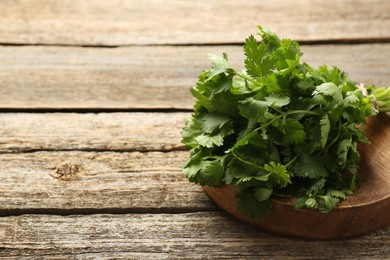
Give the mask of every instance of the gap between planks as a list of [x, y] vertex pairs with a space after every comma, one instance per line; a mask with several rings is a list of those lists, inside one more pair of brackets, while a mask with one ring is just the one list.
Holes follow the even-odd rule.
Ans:
[[[25, 46], [44, 47], [65, 47], [88, 48], [117, 48], [140, 47], [202, 47], [225, 46], [241, 46], [245, 43], [242, 41], [238, 41], [236, 42], [231, 42], [199, 43], [172, 43], [150, 44], [146, 43], [142, 44], [133, 44], [111, 45], [100, 45], [86, 44], [82, 45], [70, 44], [61, 44], [25, 43], [0, 42], [0, 46], [25, 47]], [[343, 38], [329, 40], [325, 39], [321, 40], [300, 40], [298, 41], [301, 46], [310, 45], [324, 45], [328, 44], [337, 45], [352, 45], [365, 44], [390, 43], [390, 37], [379, 37], [377, 38], [361, 38], [341, 39]]]
[[23, 108], [13, 107], [15, 108], [0, 108], [0, 113], [72, 113], [83, 114], [90, 113], [94, 114], [101, 113], [124, 113], [128, 112], [135, 113], [144, 113], [148, 112], [153, 113], [172, 113], [189, 112], [193, 112], [193, 109], [189, 108], [142, 108], [144, 109], [136, 108], [84, 108], [82, 109], [74, 108]]

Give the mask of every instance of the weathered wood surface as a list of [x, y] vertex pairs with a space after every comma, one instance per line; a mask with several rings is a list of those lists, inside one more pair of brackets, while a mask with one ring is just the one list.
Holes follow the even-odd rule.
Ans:
[[[242, 48], [231, 44], [240, 44], [250, 34], [256, 33], [256, 25], [261, 24], [286, 37], [310, 43], [347, 43], [367, 42], [359, 45], [303, 45], [304, 59], [316, 66], [324, 63], [337, 65], [347, 71], [355, 81], [380, 85], [389, 85], [390, 49], [390, 2], [382, 0], [313, 1], [303, 0], [288, 2], [280, 0], [254, 1], [185, 1], [175, 0], [123, 1], [119, 0], [103, 1], [2, 0], [0, 6], [0, 110], [8, 112], [0, 114], [0, 216], [0, 258], [126, 258], [135, 259], [168, 258], [257, 259], [261, 258], [330, 259], [388, 258], [390, 251], [389, 229], [354, 239], [330, 242], [301, 241], [274, 236], [237, 221], [217, 209], [208, 199], [199, 186], [189, 184], [179, 170], [189, 154], [180, 142], [180, 131], [187, 113], [71, 113], [78, 112], [148, 111], [191, 110], [194, 102], [187, 89], [195, 83], [199, 71], [211, 66], [206, 58], [207, 53], [229, 53], [232, 66], [242, 68]], [[13, 110], [21, 112], [53, 111], [70, 113], [7, 113]], [[121, 48], [89, 48], [80, 46], [100, 47], [117, 46]], [[119, 213], [115, 215], [100, 215], [96, 213]]]
[[75, 150], [92, 151], [148, 151], [155, 150], [160, 151], [183, 150], [184, 146], [181, 142], [181, 129], [184, 125], [184, 118], [191, 114], [179, 112], [177, 113], [100, 113], [96, 114], [56, 113], [0, 113], [0, 152], [20, 152], [46, 150], [61, 151]]
[[[0, 108], [23, 109], [154, 109], [158, 108], [169, 109], [191, 109], [194, 102], [188, 89], [195, 84], [198, 75], [202, 70], [210, 67], [210, 63], [206, 57], [208, 53], [218, 53], [227, 52], [232, 65], [239, 70], [243, 67], [243, 52], [241, 46], [164, 47], [85, 48], [71, 47], [18, 47], [2, 46], [0, 50]], [[388, 70], [390, 66], [390, 44], [363, 44], [359, 45], [330, 45], [302, 46], [304, 54], [303, 60], [318, 66], [322, 64], [336, 65], [348, 72], [352, 79], [368, 84], [389, 85], [390, 81]]]
[[168, 1], [155, 0], [143, 1], [132, 1], [110, 0], [88, 1], [66, 0], [61, 1], [39, 0], [2, 0], [0, 4], [0, 38], [2, 43], [33, 44], [121, 45], [136, 44], [181, 44], [241, 42], [249, 34], [254, 32], [258, 24], [271, 28], [283, 36], [305, 41], [332, 40], [378, 39], [382, 40], [390, 38], [390, 30], [389, 1], [381, 0], [366, 1], [362, 0], [339, 1], [335, 0], [324, 1], [316, 0], [285, 1], [281, 0], [253, 1], [247, 0], [239, 2], [233, 0], [201, 1], [182, 1], [178, 0]]
[[330, 242], [307, 241], [283, 238], [274, 236], [233, 220], [220, 212], [205, 212], [201, 213], [175, 214], [145, 214], [68, 216], [28, 215], [0, 218], [0, 257], [55, 257], [60, 258], [74, 256], [85, 258], [94, 257], [111, 258], [124, 257], [134, 259], [178, 258], [183, 259], [256, 259], [260, 258], [293, 259], [386, 259], [390, 254], [390, 229], [377, 232], [371, 235], [355, 239]]
[[120, 213], [129, 212], [186, 212], [212, 210], [216, 209], [200, 187], [189, 183], [181, 171], [181, 167], [188, 158], [188, 151], [179, 151], [177, 152], [145, 152], [119, 153], [105, 152], [101, 153], [91, 152], [42, 152], [19, 154], [0, 154], [0, 215], [19, 214], [30, 212], [35, 212], [73, 214], [77, 213], [90, 214], [101, 212], [116, 212]]

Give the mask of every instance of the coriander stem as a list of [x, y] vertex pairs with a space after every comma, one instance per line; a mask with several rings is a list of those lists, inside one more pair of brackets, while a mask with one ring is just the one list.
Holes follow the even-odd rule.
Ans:
[[385, 96], [390, 94], [390, 87], [385, 88], [384, 90], [378, 91], [374, 91], [373, 95], [374, 95], [376, 99], [380, 99]]
[[314, 115], [321, 116], [321, 114], [317, 112], [308, 110], [292, 110], [285, 113], [279, 115], [275, 117], [266, 123], [255, 129], [251, 132], [261, 130], [267, 127], [275, 121], [281, 118], [282, 117], [286, 117], [287, 115], [296, 114], [309, 114]]
[[377, 87], [373, 88], [373, 92], [376, 93], [380, 93], [387, 89], [388, 88], [384, 86], [382, 87]]
[[381, 112], [390, 112], [390, 106], [382, 106], [384, 107], [379, 107], [378, 111]]
[[339, 139], [340, 133], [339, 131], [337, 135], [325, 148], [324, 151], [328, 149]]
[[275, 121], [281, 118], [284, 114], [277, 116], [272, 119], [263, 125], [262, 125], [254, 130], [255, 131], [260, 130], [265, 128], [271, 124]]
[[352, 177], [349, 188], [352, 192], [354, 189], [355, 184], [356, 186], [356, 176], [357, 178], [356, 174], [353, 174]]
[[264, 170], [264, 168], [256, 164], [245, 160], [240, 157], [233, 151], [232, 150], [232, 154], [235, 158], [244, 163], [255, 167], [259, 169]]
[[390, 105], [390, 99], [384, 101], [380, 100], [377, 100], [377, 103], [379, 107]]
[[293, 162], [294, 164], [295, 160], [297, 160], [298, 156], [296, 155], [295, 157], [288, 162], [285, 166], [287, 169]]
[[263, 87], [263, 85], [249, 77], [235, 71], [232, 73], [234, 74], [242, 78], [243, 78], [248, 81], [251, 82], [260, 87]]
[[382, 88], [377, 88], [373, 90], [372, 94], [374, 95], [376, 100], [376, 104], [378, 105], [378, 111], [381, 112], [390, 112], [390, 87], [380, 87]]
[[307, 114], [321, 116], [321, 114], [317, 112], [308, 110], [292, 110], [287, 112], [286, 111], [286, 115], [295, 114]]

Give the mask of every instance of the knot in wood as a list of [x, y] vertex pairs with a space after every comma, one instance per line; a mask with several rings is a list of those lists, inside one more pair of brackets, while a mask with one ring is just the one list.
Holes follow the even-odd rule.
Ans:
[[77, 164], [68, 162], [63, 162], [65, 163], [61, 163], [55, 167], [56, 168], [52, 171], [51, 176], [57, 179], [64, 180], [73, 180], [78, 178], [79, 177], [78, 174], [80, 172], [81, 166]]

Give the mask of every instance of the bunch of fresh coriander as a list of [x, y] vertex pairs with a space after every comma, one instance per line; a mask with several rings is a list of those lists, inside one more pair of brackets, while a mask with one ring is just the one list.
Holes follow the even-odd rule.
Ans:
[[192, 117], [186, 120], [186, 125], [182, 132], [183, 143], [191, 149], [191, 155], [183, 170], [189, 181], [202, 185], [213, 186], [233, 185], [237, 191], [238, 209], [244, 214], [254, 219], [265, 216], [271, 209], [270, 197], [298, 196], [295, 207], [317, 208], [321, 212], [329, 212], [356, 189], [358, 181], [358, 164], [360, 160], [357, 144], [369, 142], [364, 133], [366, 118], [382, 111], [390, 111], [390, 88], [358, 85], [347, 77], [346, 73], [335, 67], [321, 66], [318, 70], [300, 60], [302, 53], [297, 42], [287, 39], [280, 40], [277, 35], [259, 26], [262, 42], [258, 43], [254, 36], [249, 36], [244, 43], [245, 69], [241, 72], [235, 70], [230, 66], [226, 53], [221, 56], [209, 55], [213, 68], [204, 71], [199, 77], [197, 85], [191, 89], [192, 95], [197, 99]]

